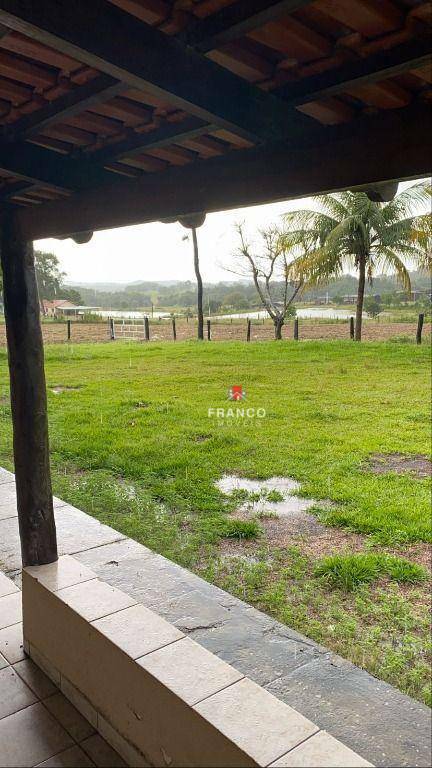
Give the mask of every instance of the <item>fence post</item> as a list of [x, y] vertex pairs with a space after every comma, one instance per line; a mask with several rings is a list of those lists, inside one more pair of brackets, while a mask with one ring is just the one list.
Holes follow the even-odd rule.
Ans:
[[211, 321], [209, 320], [207, 320], [207, 338], [209, 342], [211, 339]]
[[147, 316], [144, 319], [145, 338], [146, 341], [149, 341], [150, 337], [149, 326], [149, 320]]
[[174, 340], [175, 342], [177, 337], [176, 334], [176, 321], [174, 316], [172, 319], [173, 341]]
[[349, 321], [349, 325], [350, 339], [354, 340], [355, 334], [355, 330], [354, 317], [352, 316], [350, 316]]
[[299, 339], [299, 321], [298, 317], [295, 317], [294, 322], [294, 340], [298, 341]]
[[248, 318], [247, 323], [247, 339], [246, 337], [247, 342], [250, 342], [251, 334], [251, 322]]
[[421, 345], [422, 341], [422, 332], [424, 321], [424, 313], [420, 313], [418, 317], [418, 322], [416, 336], [416, 343]]
[[110, 329], [110, 338], [111, 340], [115, 340], [115, 334], [114, 319], [112, 318], [111, 317], [109, 321]]
[[67, 340], [70, 341], [71, 337], [71, 321], [69, 320], [67, 320]]

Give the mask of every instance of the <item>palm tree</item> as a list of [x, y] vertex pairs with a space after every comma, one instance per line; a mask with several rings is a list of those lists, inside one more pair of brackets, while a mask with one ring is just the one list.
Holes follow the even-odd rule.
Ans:
[[429, 184], [421, 181], [396, 195], [390, 203], [372, 202], [365, 192], [345, 191], [314, 198], [318, 210], [297, 210], [284, 215], [286, 230], [282, 236], [285, 247], [295, 252], [300, 247], [302, 252], [290, 265], [292, 277], [301, 274], [309, 286], [325, 283], [341, 275], [347, 269], [356, 269], [359, 278], [356, 309], [355, 340], [361, 341], [363, 307], [366, 279], [372, 284], [374, 274], [391, 269], [405, 290], [411, 291], [410, 277], [404, 259], [418, 265], [425, 263], [426, 231], [431, 215], [419, 216], [419, 207], [429, 199]]

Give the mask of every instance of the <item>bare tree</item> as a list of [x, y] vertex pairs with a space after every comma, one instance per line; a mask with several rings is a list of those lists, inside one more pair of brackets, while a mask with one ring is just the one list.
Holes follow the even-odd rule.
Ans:
[[237, 224], [236, 228], [240, 240], [240, 244], [236, 254], [238, 261], [243, 264], [247, 262], [246, 274], [252, 275], [255, 287], [261, 302], [274, 324], [275, 340], [282, 340], [282, 329], [288, 315], [292, 313], [294, 300], [302, 289], [304, 282], [301, 278], [294, 281], [291, 279], [290, 266], [288, 259], [289, 248], [285, 247], [281, 231], [275, 226], [259, 231], [262, 243], [262, 252], [258, 254], [252, 253], [252, 247], [246, 237], [243, 224]]

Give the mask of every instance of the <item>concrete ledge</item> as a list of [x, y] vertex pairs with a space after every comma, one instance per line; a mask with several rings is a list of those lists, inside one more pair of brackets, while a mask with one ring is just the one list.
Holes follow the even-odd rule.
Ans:
[[26, 568], [23, 572], [23, 620], [25, 647], [28, 653], [130, 766], [185, 766], [231, 768], [246, 766], [326, 766], [330, 768], [371, 765], [302, 715], [244, 676], [231, 666], [183, 634], [180, 630], [121, 591], [99, 580], [91, 570], [70, 556], [65, 556], [53, 565]]

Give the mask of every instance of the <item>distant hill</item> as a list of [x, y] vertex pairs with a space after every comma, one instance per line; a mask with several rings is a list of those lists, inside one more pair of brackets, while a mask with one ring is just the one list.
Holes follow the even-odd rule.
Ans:
[[128, 283], [114, 282], [79, 282], [66, 280], [64, 285], [78, 289], [84, 288], [93, 291], [100, 291], [111, 292], [124, 291]]

